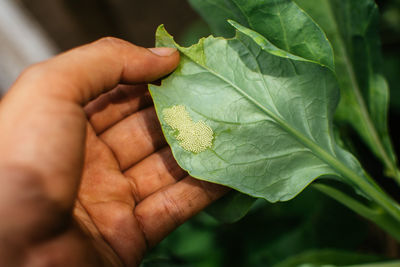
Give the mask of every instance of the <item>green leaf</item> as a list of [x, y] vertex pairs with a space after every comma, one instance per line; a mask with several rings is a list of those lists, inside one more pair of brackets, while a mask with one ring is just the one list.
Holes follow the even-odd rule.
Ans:
[[400, 52], [396, 51], [395, 52], [391, 51], [385, 51], [386, 55], [385, 54], [384, 61], [385, 77], [387, 77], [388, 82], [390, 86], [390, 107], [398, 114], [400, 110], [400, 78], [398, 74], [398, 70], [400, 70]]
[[160, 259], [146, 259], [141, 263], [140, 267], [190, 267], [193, 265], [182, 263], [177, 263], [170, 259], [158, 258]]
[[246, 215], [254, 203], [256, 199], [244, 194], [242, 194], [236, 191], [232, 191], [225, 196], [214, 203], [206, 209], [206, 212], [220, 222], [225, 223], [233, 223], [239, 220]]
[[345, 193], [346, 190], [335, 188], [334, 184], [326, 184], [317, 182], [312, 185], [313, 187], [326, 195], [331, 197], [340, 203], [364, 217], [378, 225], [396, 239], [400, 240], [399, 222], [389, 215], [388, 216], [387, 212], [380, 207], [365, 201], [361, 201], [355, 196], [350, 193]]
[[400, 261], [396, 260], [397, 261], [391, 261], [379, 262], [363, 264], [351, 265], [341, 266], [344, 267], [396, 267], [400, 266]]
[[181, 33], [178, 41], [184, 46], [189, 46], [193, 44], [197, 43], [200, 38], [210, 35], [210, 30], [208, 26], [203, 20], [199, 19], [197, 20], [186, 27], [185, 28], [182, 33]]
[[305, 61], [317, 63], [319, 62], [317, 62], [300, 57], [292, 54], [288, 52], [277, 47], [273, 44], [267, 39], [260, 34], [243, 26], [236, 22], [231, 20], [227, 21], [235, 28], [239, 31], [252, 38], [258, 45], [262, 47], [262, 49], [269, 52], [270, 54], [281, 57], [300, 61]]
[[221, 0], [187, 0], [190, 4], [202, 17], [206, 21], [210, 27], [214, 35], [229, 38], [235, 35], [235, 31], [227, 22], [228, 18], [239, 22], [240, 24], [247, 25], [247, 19], [237, 5], [233, 1], [229, 0], [225, 1]]
[[328, 266], [332, 267], [363, 263], [369, 263], [377, 261], [383, 258], [375, 255], [357, 253], [353, 252], [337, 250], [325, 249], [323, 250], [310, 250], [291, 257], [288, 259], [278, 264], [274, 265], [274, 267], [317, 267]]
[[[245, 218], [234, 224], [216, 223], [203, 213], [193, 218], [173, 232], [146, 257], [165, 257], [169, 255], [171, 259], [180, 259], [195, 266], [272, 266], [290, 257], [311, 249], [320, 248], [333, 248], [347, 251], [356, 250], [364, 244], [371, 226], [357, 215], [335, 201], [319, 192], [312, 187], [308, 187], [296, 198], [286, 202], [272, 203], [259, 199], [248, 213]], [[209, 236], [211, 233], [213, 241], [209, 243], [198, 242], [198, 235]], [[384, 245], [384, 239], [373, 243], [376, 248]], [[193, 250], [198, 250], [195, 254]]]
[[270, 43], [277, 47], [294, 55], [313, 61], [317, 62], [334, 70], [333, 51], [324, 33], [312, 19], [291, 0], [266, 0], [262, 1], [254, 0], [188, 0], [191, 4], [202, 16], [210, 26], [214, 34], [221, 36], [230, 37], [235, 33], [226, 21], [229, 19], [234, 20], [245, 26], [254, 30], [268, 39]]
[[396, 178], [400, 183], [400, 174], [397, 167], [397, 161], [391, 143], [387, 126], [387, 114], [389, 98], [388, 87], [381, 70], [382, 62], [379, 33], [379, 15], [377, 6], [373, 0], [322, 0], [317, 2], [308, 0], [295, 0], [324, 30], [333, 47], [335, 56], [336, 73], [340, 84], [342, 97], [337, 112], [337, 119], [351, 124], [357, 131], [363, 139], [384, 164], [388, 175]]
[[[250, 38], [240, 33], [233, 39], [209, 38], [201, 39], [198, 44], [187, 48], [179, 47], [161, 26], [157, 32], [157, 39], [160, 45], [168, 46], [176, 45], [182, 53], [181, 63], [176, 71], [162, 83], [161, 87], [151, 85], [150, 89], [164, 133], [178, 163], [194, 177], [226, 185], [252, 196], [264, 198], [272, 202], [288, 200], [294, 197], [316, 178], [322, 176], [333, 176], [342, 178], [345, 172], [364, 180], [363, 171], [356, 160], [348, 153], [337, 146], [332, 135], [331, 120], [339, 97], [336, 81], [331, 71], [317, 64], [274, 56], [264, 50]], [[182, 148], [175, 131], [164, 121], [163, 110], [177, 105], [184, 105], [194, 122], [203, 121], [213, 129], [214, 137], [212, 148], [199, 153], [192, 153]]]
[[193, 177], [228, 186], [248, 195], [267, 199], [271, 202], [290, 200], [318, 177], [334, 177], [348, 183], [384, 209], [395, 219], [400, 221], [400, 207], [376, 185], [364, 172], [355, 158], [336, 144], [331, 129], [332, 118], [338, 99], [338, 90], [335, 78], [330, 70], [320, 65], [308, 62], [278, 57], [261, 48], [252, 38], [239, 32], [235, 38], [227, 39], [210, 37], [200, 40], [198, 44], [187, 48], [178, 46], [161, 25], [157, 32], [157, 44], [164, 46], [176, 46], [182, 54], [180, 65], [160, 86], [150, 85], [150, 89], [165, 136], [172, 149], [173, 154], [182, 168], [188, 171]]

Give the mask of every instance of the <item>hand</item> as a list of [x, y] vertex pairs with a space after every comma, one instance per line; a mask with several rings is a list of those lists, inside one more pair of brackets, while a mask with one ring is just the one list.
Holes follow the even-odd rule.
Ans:
[[151, 82], [171, 72], [178, 64], [179, 54], [176, 50], [165, 48], [153, 50], [138, 47], [118, 39], [107, 38], [70, 51], [27, 69], [15, 83], [0, 105], [0, 266], [137, 266], [148, 249], [156, 244], [179, 225], [225, 193], [224, 187], [193, 179], [179, 168], [165, 142], [145, 85], [132, 85]]

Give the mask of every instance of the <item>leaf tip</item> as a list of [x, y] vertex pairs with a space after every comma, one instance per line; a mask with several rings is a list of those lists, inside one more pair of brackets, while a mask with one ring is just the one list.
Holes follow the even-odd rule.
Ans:
[[177, 46], [175, 42], [174, 41], [173, 36], [169, 34], [165, 28], [164, 24], [162, 24], [158, 26], [156, 32], [156, 46], [159, 47], [171, 47], [176, 48]]

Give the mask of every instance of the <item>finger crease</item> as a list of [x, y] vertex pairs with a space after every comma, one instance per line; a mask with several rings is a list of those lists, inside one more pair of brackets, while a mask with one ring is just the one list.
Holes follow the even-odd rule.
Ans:
[[136, 209], [133, 209], [133, 215], [136, 219], [138, 224], [138, 226], [141, 231], [140, 231], [142, 234], [142, 238], [144, 241], [146, 247], [145, 251], [147, 251], [151, 248], [149, 239], [147, 233], [146, 235], [145, 225], [144, 225], [142, 216], [141, 216], [136, 213]]
[[126, 175], [124, 175], [127, 180], [128, 180], [128, 184], [130, 185], [132, 196], [136, 204], [137, 205], [141, 200], [138, 187], [136, 183], [135, 178], [132, 176], [124, 174]]
[[170, 197], [169, 193], [165, 190], [164, 190], [160, 192], [163, 194], [165, 201], [163, 201], [163, 203], [164, 209], [174, 224], [174, 228], [178, 227], [182, 222], [183, 220], [184, 214], [182, 210], [173, 198]]
[[[115, 152], [112, 148], [112, 147], [107, 144], [100, 136], [101, 135], [95, 135], [100, 138], [97, 139], [104, 144], [108, 149], [114, 158], [117, 159], [116, 161], [118, 165], [118, 169], [122, 172], [122, 169], [119, 161], [117, 156]], [[93, 127], [92, 124], [91, 126]]]
[[87, 225], [85, 225], [85, 222], [81, 220], [79, 220], [83, 225], [86, 229], [88, 232], [89, 230], [94, 237], [94, 235], [93, 230], [97, 233], [98, 238], [102, 240], [112, 251], [113, 253], [119, 257], [121, 257], [119, 255], [114, 249], [108, 241], [103, 234], [99, 229], [95, 221], [90, 214], [90, 213], [87, 208], [83, 203], [84, 203], [80, 198], [78, 195], [77, 199], [76, 204], [78, 204], [86, 214], [89, 220], [90, 219], [91, 220], [94, 230], [89, 229]]

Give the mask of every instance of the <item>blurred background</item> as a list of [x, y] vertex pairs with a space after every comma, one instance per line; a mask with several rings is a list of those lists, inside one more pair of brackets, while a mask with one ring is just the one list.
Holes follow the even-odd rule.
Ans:
[[[235, 223], [221, 223], [206, 213], [200, 214], [182, 226], [158, 246], [151, 251], [142, 266], [271, 266], [280, 267], [297, 266], [303, 262], [311, 261], [316, 263], [355, 264], [400, 257], [399, 245], [391, 238], [376, 227], [327, 197], [309, 187], [300, 196], [289, 202], [273, 204], [258, 200], [245, 218]], [[146, 47], [154, 47], [154, 32], [158, 25], [164, 24], [169, 32], [175, 36], [179, 42], [187, 45], [195, 42], [199, 38], [209, 33], [207, 26], [185, 0], [155, 0], [151, 1], [117, 0], [0, 0], [0, 96], [3, 95], [22, 69], [31, 64], [71, 48], [97, 39], [104, 36], [116, 36]], [[391, 90], [390, 125], [395, 125], [400, 118], [400, 0], [383, 0], [377, 2], [381, 11], [381, 34], [385, 63], [385, 69]], [[398, 154], [400, 145], [400, 127], [392, 127], [391, 132]], [[369, 154], [363, 160], [364, 166], [369, 166], [374, 174], [376, 160]], [[363, 145], [360, 141], [358, 148], [363, 155]]]
[[145, 47], [154, 47], [154, 33], [158, 25], [165, 24], [169, 31], [179, 38], [184, 32], [188, 26], [199, 20], [199, 16], [192, 10], [187, 2], [183, 0], [165, 0], [145, 1], [123, 0], [18, 0], [0, 0], [0, 91], [4, 93], [21, 70], [28, 65], [48, 57], [54, 54], [95, 40], [105, 36], [112, 36], [119, 37]]

